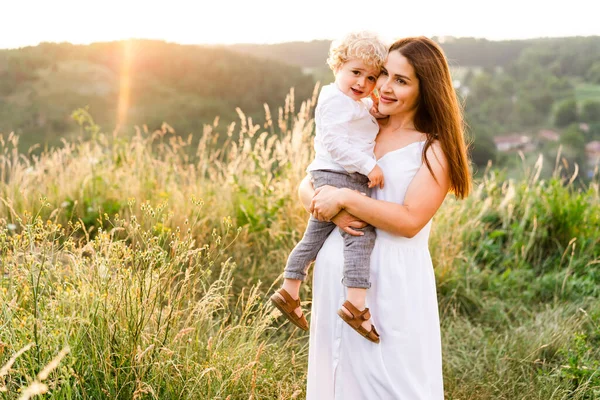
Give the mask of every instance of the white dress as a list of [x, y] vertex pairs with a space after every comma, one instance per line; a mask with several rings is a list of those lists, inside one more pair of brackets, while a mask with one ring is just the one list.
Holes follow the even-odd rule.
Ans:
[[[439, 400], [444, 398], [442, 375], [441, 344], [435, 277], [428, 247], [431, 221], [413, 238], [401, 237], [379, 230], [371, 259], [371, 287], [367, 292], [367, 306], [371, 311], [373, 321], [381, 337], [380, 344], [371, 343], [354, 331], [336, 313], [345, 299], [345, 288], [341, 283], [343, 264], [343, 240], [337, 229], [333, 231], [318, 254], [314, 269], [312, 309], [310, 319], [310, 331], [307, 400]], [[424, 142], [417, 142], [385, 154], [378, 162], [384, 173], [385, 183], [384, 189], [374, 190], [372, 196], [377, 199], [403, 203], [407, 188], [422, 164], [421, 156]]]

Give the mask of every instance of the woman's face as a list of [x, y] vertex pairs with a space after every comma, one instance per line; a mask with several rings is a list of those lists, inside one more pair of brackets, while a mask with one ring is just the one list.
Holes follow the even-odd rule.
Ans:
[[418, 103], [419, 89], [419, 81], [415, 74], [413, 66], [407, 60], [399, 51], [392, 51], [388, 56], [377, 82], [377, 87], [380, 95], [379, 108], [380, 113], [386, 115], [392, 115], [409, 113], [415, 111]]

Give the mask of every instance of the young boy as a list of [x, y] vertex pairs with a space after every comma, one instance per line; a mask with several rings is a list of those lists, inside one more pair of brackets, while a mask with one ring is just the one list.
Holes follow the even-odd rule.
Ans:
[[[386, 46], [374, 35], [367, 32], [350, 33], [341, 40], [332, 43], [327, 61], [335, 76], [335, 82], [321, 88], [315, 113], [316, 133], [314, 143], [316, 154], [314, 161], [307, 168], [315, 189], [325, 185], [355, 189], [368, 195], [369, 189], [378, 185], [382, 188], [384, 183], [382, 170], [376, 163], [373, 152], [376, 137], [379, 129], [377, 121], [370, 113], [373, 103], [370, 97], [387, 54]], [[375, 239], [375, 229], [369, 225], [362, 229], [363, 236], [353, 236], [340, 229], [344, 242], [344, 267], [342, 283], [348, 288], [346, 301], [337, 313], [358, 332], [369, 340], [379, 344], [379, 336], [374, 327], [367, 331], [369, 314], [365, 307], [366, 291], [370, 286], [370, 257]], [[271, 300], [291, 322], [302, 329], [308, 330], [308, 323], [300, 311], [299, 290], [301, 282], [305, 280], [308, 267], [315, 259], [324, 242], [335, 227], [333, 222], [320, 221], [311, 216], [304, 236], [291, 253], [284, 271], [284, 283], [281, 289], [271, 296]]]

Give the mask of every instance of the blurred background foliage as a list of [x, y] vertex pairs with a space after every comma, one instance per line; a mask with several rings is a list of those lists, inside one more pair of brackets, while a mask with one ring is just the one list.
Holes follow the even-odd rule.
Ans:
[[[295, 42], [267, 45], [196, 46], [146, 40], [137, 40], [86, 45], [43, 43], [34, 47], [0, 51], [0, 132], [19, 134], [22, 151], [37, 143], [42, 147], [60, 145], [61, 138], [74, 138], [82, 133], [70, 117], [74, 109], [87, 106], [98, 124], [108, 130], [117, 128], [130, 132], [133, 125], [146, 126], [151, 131], [159, 128], [165, 120], [181, 135], [194, 134], [194, 141], [199, 140], [204, 124], [212, 124], [218, 115], [223, 132], [237, 118], [236, 107], [240, 108], [257, 123], [265, 123], [264, 103], [275, 109], [283, 103], [285, 94], [292, 86], [295, 91], [294, 107], [311, 95], [316, 83], [326, 84], [334, 79], [325, 62], [330, 41]], [[490, 160], [497, 166], [510, 168], [511, 175], [520, 174], [521, 158], [499, 150], [494, 139], [508, 135], [523, 135], [532, 139], [527, 157], [532, 164], [541, 152], [550, 160], [556, 159], [559, 144], [567, 160], [585, 167], [585, 145], [600, 139], [600, 36], [499, 41], [470, 38], [435, 37], [445, 51], [451, 66], [456, 89], [464, 104], [472, 143], [471, 156], [480, 173]], [[119, 119], [119, 106], [124, 84], [128, 85], [127, 110]], [[551, 130], [559, 135], [560, 141], [540, 140], [537, 135], [541, 130]], [[551, 167], [543, 172], [550, 175]]]

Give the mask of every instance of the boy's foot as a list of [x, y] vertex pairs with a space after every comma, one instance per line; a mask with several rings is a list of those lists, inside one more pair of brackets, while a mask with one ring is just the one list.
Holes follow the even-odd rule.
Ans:
[[[341, 307], [341, 309], [349, 318], [353, 318], [353, 313], [352, 313], [345, 307], [345, 303], [349, 303], [353, 306], [352, 302], [346, 301]], [[370, 318], [361, 323], [361, 325], [366, 331], [370, 331], [372, 324]], [[362, 310], [358, 310], [356, 307], [354, 308], [360, 312], [364, 311], [364, 307]]]
[[283, 315], [287, 318], [295, 325], [301, 329], [307, 331], [309, 327], [300, 307], [300, 302], [299, 298], [294, 299], [285, 289], [281, 288], [273, 294], [270, 299], [273, 304], [280, 310]]
[[379, 335], [375, 328], [370, 321], [371, 316], [368, 308], [364, 308], [363, 310], [359, 310], [350, 302], [346, 300], [338, 311], [338, 315], [356, 331], [368, 340], [378, 344], [380, 341]]
[[[303, 313], [300, 305], [293, 310], [297, 317], [302, 317]], [[278, 289], [272, 296], [277, 296], [280, 300], [281, 301], [285, 302], [285, 299], [282, 294], [280, 294]], [[290, 294], [285, 289], [281, 288], [280, 290], [284, 290], [292, 299], [294, 301], [299, 301], [299, 297], [294, 297]]]

